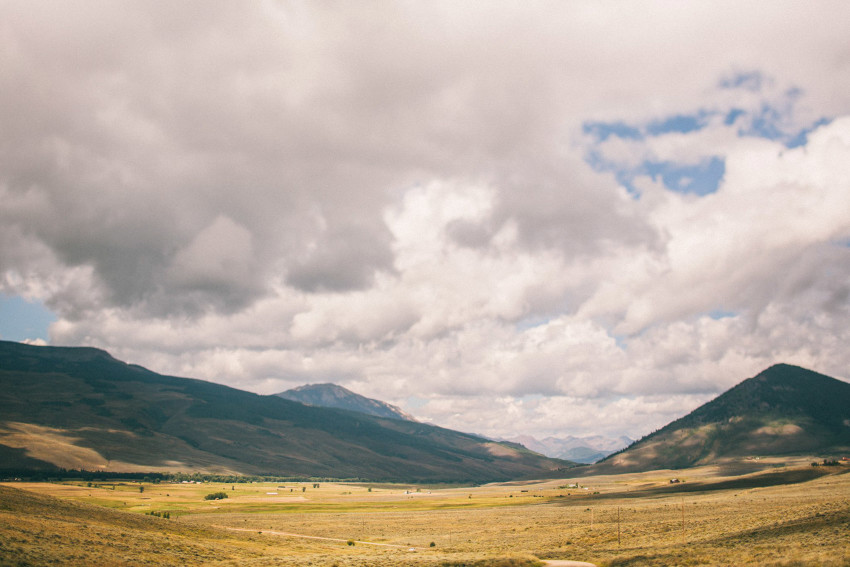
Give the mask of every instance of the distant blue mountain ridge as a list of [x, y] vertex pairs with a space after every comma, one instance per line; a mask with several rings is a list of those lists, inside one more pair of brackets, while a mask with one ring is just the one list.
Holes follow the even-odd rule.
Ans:
[[587, 464], [592, 464], [632, 444], [635, 441], [626, 436], [612, 438], [598, 435], [579, 437], [567, 435], [562, 437], [554, 436], [549, 436], [539, 440], [532, 436], [520, 435], [503, 440], [520, 444], [533, 451], [549, 457], [566, 459], [575, 462]]

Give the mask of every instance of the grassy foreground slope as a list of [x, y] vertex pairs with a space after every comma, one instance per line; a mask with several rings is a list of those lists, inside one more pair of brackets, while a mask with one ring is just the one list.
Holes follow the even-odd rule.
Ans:
[[226, 531], [182, 524], [150, 516], [129, 513], [34, 493], [0, 485], [0, 565], [41, 565], [54, 564], [77, 565], [208, 564], [228, 559], [249, 559], [263, 556], [261, 547], [256, 541], [258, 537], [237, 536]]
[[160, 375], [141, 367], [120, 362], [101, 350], [90, 348], [39, 347], [0, 341], [0, 469], [56, 467], [113, 471], [191, 471], [383, 480], [481, 482], [547, 474], [572, 463], [547, 458], [515, 445], [495, 443], [478, 437], [420, 423], [374, 417], [347, 411], [307, 406], [275, 396], [263, 396], [204, 381]]
[[797, 366], [778, 364], [746, 380], [685, 416], [640, 440], [624, 450], [608, 457], [592, 468], [594, 472], [617, 472], [659, 469], [675, 469], [750, 456], [808, 455], [834, 458], [850, 454], [850, 384]]

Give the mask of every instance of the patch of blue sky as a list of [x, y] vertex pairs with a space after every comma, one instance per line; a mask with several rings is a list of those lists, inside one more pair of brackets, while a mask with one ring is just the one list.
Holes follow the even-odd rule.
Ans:
[[644, 161], [639, 168], [628, 168], [607, 160], [597, 152], [589, 152], [585, 159], [595, 171], [613, 173], [618, 184], [634, 197], [639, 199], [641, 193], [635, 182], [639, 176], [650, 176], [655, 182], [660, 178], [665, 187], [669, 190], [680, 193], [704, 196], [717, 191], [725, 173], [725, 160], [717, 155], [707, 158], [697, 164], [689, 164], [685, 165], [667, 161], [663, 162]]
[[733, 125], [737, 119], [741, 116], [746, 114], [745, 110], [738, 108], [732, 108], [726, 115], [724, 119], [724, 125], [729, 126]]
[[620, 121], [614, 122], [588, 122], [583, 124], [583, 133], [592, 135], [600, 142], [606, 141], [609, 137], [614, 136], [624, 139], [629, 139], [640, 140], [644, 138], [643, 134], [639, 128]]
[[19, 296], [13, 295], [0, 294], [0, 339], [6, 340], [19, 341], [30, 339], [39, 339], [48, 340], [48, 328], [50, 324], [57, 320], [56, 316], [39, 301], [29, 301]]
[[[790, 132], [786, 130], [785, 119], [785, 113], [769, 105], [763, 105], [759, 113], [745, 122], [746, 126], [739, 129], [737, 134], [741, 137], [749, 136], [762, 138], [782, 142], [788, 149], [804, 146], [808, 143], [808, 135], [819, 127], [830, 123], [832, 119], [827, 117], [822, 117], [808, 126], [797, 131]], [[732, 122], [745, 112], [741, 111], [734, 118]], [[729, 117], [727, 115], [727, 124], [731, 124]]]
[[[602, 173], [613, 173], [618, 184], [637, 200], [641, 194], [635, 181], [642, 176], [648, 176], [655, 180], [660, 179], [668, 190], [686, 194], [705, 195], [716, 192], [725, 173], [725, 161], [719, 157], [709, 157], [697, 164], [684, 165], [666, 161], [662, 162], [647, 161], [637, 166], [626, 166], [606, 157], [601, 146], [596, 147], [613, 136], [624, 139], [640, 141], [670, 133], [678, 133], [687, 134], [698, 131], [708, 126], [710, 119], [716, 112], [700, 110], [690, 114], [677, 114], [653, 121], [643, 126], [629, 124], [623, 121], [603, 122], [588, 122], [583, 125], [583, 131], [593, 136], [596, 142], [588, 150], [584, 160], [596, 171]], [[727, 125], [732, 125], [739, 116], [746, 113], [742, 110], [734, 110], [726, 116]]]
[[787, 136], [781, 127], [783, 119], [783, 113], [770, 105], [764, 104], [758, 114], [751, 116], [747, 127], [739, 129], [738, 136], [751, 136], [763, 138], [771, 140], [781, 140]]
[[766, 80], [764, 76], [759, 71], [748, 71], [734, 74], [721, 80], [718, 86], [723, 89], [743, 89], [753, 92], [757, 92], [761, 90]]
[[708, 125], [708, 119], [712, 113], [701, 111], [697, 113], [688, 115], [684, 114], [671, 116], [663, 119], [651, 122], [647, 125], [646, 130], [647, 134], [651, 136], [659, 136], [668, 133], [688, 133], [698, 131], [704, 128]]
[[725, 173], [725, 159], [714, 156], [694, 165], [684, 165], [671, 162], [644, 162], [642, 170], [654, 180], [660, 178], [667, 189], [675, 192], [703, 196], [716, 192]]
[[[731, 108], [724, 118], [724, 124], [728, 126], [739, 124], [738, 137], [755, 137], [782, 142], [788, 149], [806, 145], [808, 141], [808, 134], [819, 127], [829, 123], [832, 118], [822, 117], [807, 127], [799, 129], [793, 123], [794, 107], [804, 94], [803, 89], [792, 87], [784, 91], [780, 98], [771, 103], [763, 102], [758, 110], [748, 111], [738, 108]], [[758, 74], [746, 74], [738, 79], [744, 84], [748, 81], [754, 81]], [[730, 84], [734, 86], [738, 82], [734, 81]]]
[[623, 121], [605, 122], [588, 122], [583, 124], [583, 132], [592, 136], [599, 142], [603, 142], [614, 136], [622, 139], [635, 140], [643, 140], [647, 137], [654, 137], [669, 133], [688, 133], [700, 130], [708, 125], [708, 119], [712, 113], [704, 111], [700, 111], [693, 114], [678, 114], [652, 121], [644, 126], [629, 124]]
[[785, 144], [789, 149], [804, 146], [808, 143], [808, 134], [820, 127], [829, 124], [832, 120], [824, 117], [816, 121], [810, 126], [801, 130], [796, 134], [786, 140]]

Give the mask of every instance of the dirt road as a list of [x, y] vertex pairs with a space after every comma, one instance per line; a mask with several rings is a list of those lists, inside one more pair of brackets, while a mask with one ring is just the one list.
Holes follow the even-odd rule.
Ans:
[[[254, 532], [259, 534], [263, 534], [288, 537], [339, 542], [346, 542], [351, 541], [357, 544], [361, 544], [386, 547], [407, 549], [414, 551], [419, 549], [411, 546], [391, 544], [356, 540], [346, 540], [346, 539], [307, 535], [269, 530], [261, 530], [231, 527], [227, 526], [214, 526], [222, 529], [243, 532]], [[591, 565], [589, 564], [580, 564], [583, 565]]]
[[[279, 536], [310, 539], [340, 542], [350, 541], [345, 539], [315, 536], [268, 530], [260, 530], [222, 526], [214, 526], [227, 530], [243, 532], [254, 532]], [[585, 562], [566, 560], [544, 560], [544, 564], [550, 567], [598, 567], [594, 564]], [[397, 548], [405, 548], [415, 552], [418, 548], [391, 544], [354, 540], [355, 544], [361, 544]]]

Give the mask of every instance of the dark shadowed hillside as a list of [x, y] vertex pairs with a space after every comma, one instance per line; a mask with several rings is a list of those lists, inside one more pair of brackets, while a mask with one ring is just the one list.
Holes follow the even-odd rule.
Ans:
[[199, 471], [390, 480], [433, 481], [488, 481], [540, 475], [571, 463], [550, 459], [520, 448], [429, 425], [305, 405], [273, 396], [263, 396], [203, 381], [162, 375], [114, 359], [106, 352], [91, 348], [39, 347], [0, 341], [0, 468], [83, 468], [89, 470], [137, 471], [191, 470]]
[[601, 472], [608, 470], [645, 470], [667, 468], [682, 468], [732, 458], [775, 455], [827, 455], [850, 452], [850, 384], [806, 369], [785, 364], [776, 364], [754, 377], [746, 380], [690, 413], [604, 460], [593, 468]]

